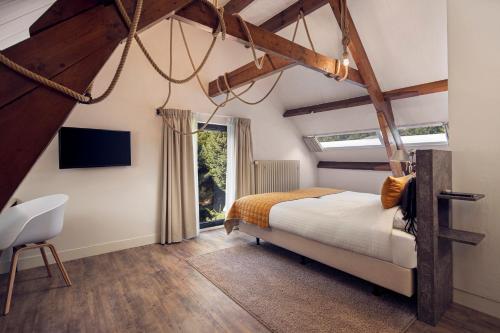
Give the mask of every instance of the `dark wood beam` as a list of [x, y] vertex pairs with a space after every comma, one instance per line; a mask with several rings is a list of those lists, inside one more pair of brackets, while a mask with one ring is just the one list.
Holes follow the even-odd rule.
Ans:
[[333, 169], [354, 170], [361, 170], [382, 171], [391, 171], [390, 163], [384, 162], [347, 162], [325, 161], [320, 161], [317, 166], [319, 168]]
[[254, 0], [230, 0], [229, 2], [224, 5], [224, 12], [229, 14], [238, 13], [251, 4]]
[[[118, 45], [128, 34], [128, 29], [114, 6], [97, 5], [91, 7], [91, 1], [85, 4], [79, 1], [67, 0], [59, 0], [49, 10], [40, 23], [34, 25], [34, 36], [3, 51], [5, 55], [22, 65], [81, 93], [85, 92], [95, 76]], [[60, 128], [76, 104], [74, 100], [25, 78], [0, 64], [0, 144], [0, 209], [5, 204]], [[143, 29], [167, 17], [177, 10], [190, 3], [192, 0], [145, 0], [139, 28]], [[135, 0], [123, 0], [130, 16], [135, 6]], [[49, 13], [65, 7], [65, 12]]]
[[[356, 64], [360, 74], [367, 87], [368, 93], [377, 113], [377, 117], [382, 134], [383, 140], [387, 155], [389, 160], [396, 149], [405, 149], [395, 123], [390, 101], [385, 99], [378, 82], [352, 18], [347, 8], [347, 13], [346, 17], [349, 27], [349, 34], [350, 42], [348, 46], [351, 54]], [[341, 21], [341, 15], [340, 0], [328, 0], [339, 26]], [[395, 176], [400, 176], [404, 174], [400, 163], [396, 163], [390, 162], [392, 171]]]
[[[335, 71], [336, 65], [339, 60], [320, 54], [257, 26], [247, 22], [248, 27], [256, 48], [270, 55], [276, 55], [324, 74], [332, 76]], [[202, 27], [211, 31], [217, 27], [217, 19], [212, 15], [207, 15], [207, 7], [202, 3], [194, 2], [176, 13], [176, 18], [189, 23]], [[224, 18], [226, 25], [226, 31], [229, 37], [243, 44], [248, 44], [248, 39], [238, 19], [232, 15], [225, 13]], [[364, 83], [356, 69], [350, 69], [349, 72], [348, 80], [364, 87]], [[247, 78], [246, 82], [258, 80], [260, 76], [257, 77]], [[270, 74], [262, 72], [264, 78]], [[218, 90], [214, 93], [218, 94]]]
[[[286, 110], [283, 116], [286, 117], [290, 117], [315, 113], [324, 112], [353, 107], [372, 104], [371, 97], [368, 95], [358, 97], [315, 105]], [[430, 94], [434, 93], [445, 92], [448, 90], [448, 80], [443, 80], [432, 82], [388, 91], [383, 93], [385, 99], [390, 100], [395, 100], [408, 98]]]
[[102, 4], [102, 0], [74, 0], [70, 1], [57, 1], [51, 6], [49, 10], [44, 13], [30, 28], [30, 36], [34, 36], [34, 35], [63, 21], [71, 18], [95, 7]]
[[[274, 74], [295, 66], [296, 62], [284, 58], [279, 56], [271, 55], [266, 54], [263, 68], [259, 70], [256, 66], [254, 62], [249, 63], [227, 74], [229, 86], [233, 89], [246, 85], [255, 80], [262, 79]], [[211, 81], [209, 84], [209, 94], [213, 97], [229, 91], [222, 76], [219, 76], [217, 80]]]
[[[253, 62], [248, 63], [239, 68], [228, 73], [228, 82], [232, 88], [237, 88], [279, 72], [299, 64], [291, 59], [283, 59], [278, 55], [269, 55], [269, 58], [273, 64], [272, 66], [267, 66], [261, 70], [250, 71], [250, 68], [255, 66]], [[306, 15], [311, 13], [317, 9], [328, 3], [328, 0], [300, 0], [274, 16], [259, 26], [267, 31], [276, 32], [295, 22], [301, 9]], [[209, 83], [209, 92], [210, 96], [214, 97], [227, 92], [228, 90], [220, 76]], [[350, 74], [348, 78], [351, 82], [364, 87], [358, 72], [354, 69], [350, 69]], [[219, 91], [217, 84], [218, 79], [222, 91]]]
[[273, 32], [277, 32], [290, 25], [296, 22], [296, 21], [301, 9], [305, 16], [311, 13], [325, 5], [328, 4], [328, 0], [300, 0], [295, 3], [269, 19], [259, 26], [267, 30]]

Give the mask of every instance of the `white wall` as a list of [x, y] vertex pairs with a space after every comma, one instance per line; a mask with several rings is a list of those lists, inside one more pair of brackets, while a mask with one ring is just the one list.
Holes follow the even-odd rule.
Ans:
[[[158, 241], [159, 234], [159, 192], [161, 125], [161, 119], [155, 115], [155, 108], [162, 104], [167, 92], [167, 84], [150, 66], [138, 48], [134, 45], [122, 77], [113, 94], [102, 103], [91, 106], [78, 105], [64, 125], [69, 126], [127, 130], [132, 131], [132, 167], [58, 170], [58, 158], [57, 137], [48, 147], [14, 195], [25, 200], [52, 193], [67, 193], [71, 197], [67, 207], [64, 231], [55, 241], [65, 260]], [[221, 114], [251, 118], [255, 159], [298, 159], [301, 163], [301, 186], [315, 186], [317, 178], [316, 159], [306, 148], [297, 129], [292, 121], [282, 118], [282, 104], [274, 93], [263, 103], [252, 107], [235, 101], [222, 110]], [[202, 74], [202, 80], [206, 82], [251, 60], [250, 51], [232, 41], [218, 41], [214, 52]], [[198, 113], [210, 113], [213, 109], [194, 80], [184, 86], [174, 86], [170, 107], [186, 108]], [[165, 21], [142, 33], [143, 40], [163, 68], [168, 68], [168, 44], [169, 22]], [[198, 63], [211, 40], [211, 35], [193, 27], [185, 26], [185, 30]], [[186, 77], [191, 71], [180, 36], [175, 32], [174, 76]], [[122, 49], [120, 46], [98, 76], [94, 85], [94, 95], [104, 90], [114, 72]], [[247, 97], [253, 100], [263, 95], [272, 82], [271, 78], [256, 84], [256, 90]], [[41, 263], [37, 258], [23, 260], [24, 267]]]
[[[378, 129], [378, 123], [373, 105], [368, 105], [351, 108], [302, 116], [293, 118], [300, 130], [307, 135], [322, 134], [371, 129]], [[428, 123], [448, 122], [448, 92], [434, 94], [394, 101], [393, 108], [396, 124], [400, 126]], [[384, 180], [391, 173], [376, 171], [321, 169], [318, 174], [318, 182], [320, 186], [342, 188], [350, 190], [380, 193], [380, 189]], [[329, 149], [323, 152], [316, 153], [318, 160], [325, 161], [370, 162], [387, 162], [386, 148], [382, 147], [370, 147], [353, 149], [349, 148]], [[437, 146], [409, 146], [408, 149], [448, 149], [447, 144]]]
[[500, 146], [498, 142], [498, 127], [500, 123], [500, 43], [498, 37], [500, 30], [500, 0], [477, 0], [472, 3], [467, 0], [448, 0], [449, 41], [449, 107], [451, 131], [451, 147], [453, 151], [453, 186], [455, 190], [482, 193], [486, 194], [486, 198], [476, 203], [468, 203], [456, 202], [454, 208], [454, 224], [456, 228], [486, 233], [486, 237], [479, 246], [454, 245], [454, 301], [500, 317], [500, 192], [498, 188], [500, 181]]

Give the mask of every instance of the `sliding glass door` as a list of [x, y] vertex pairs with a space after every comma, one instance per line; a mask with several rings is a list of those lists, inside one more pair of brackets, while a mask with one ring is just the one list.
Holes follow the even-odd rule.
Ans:
[[[227, 149], [227, 127], [222, 125], [216, 125], [210, 124], [204, 131], [198, 134], [198, 182], [199, 204], [199, 213], [200, 229], [206, 228], [223, 224], [225, 215], [224, 213], [226, 190]], [[201, 127], [202, 123], [197, 126]]]

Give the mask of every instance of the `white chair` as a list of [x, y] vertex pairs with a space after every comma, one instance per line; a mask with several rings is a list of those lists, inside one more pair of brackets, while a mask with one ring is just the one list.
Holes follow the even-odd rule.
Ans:
[[53, 245], [46, 242], [53, 238], [63, 230], [64, 207], [68, 199], [68, 195], [56, 194], [25, 202], [7, 209], [0, 216], [0, 256], [3, 251], [12, 247], [13, 249], [8, 284], [8, 288], [4, 311], [4, 315], [9, 314], [15, 278], [19, 256], [22, 252], [32, 249], [40, 249], [49, 277], [51, 277], [50, 269], [45, 251], [45, 247], [49, 248], [59, 268], [67, 286], [71, 286], [71, 282], [65, 269]]

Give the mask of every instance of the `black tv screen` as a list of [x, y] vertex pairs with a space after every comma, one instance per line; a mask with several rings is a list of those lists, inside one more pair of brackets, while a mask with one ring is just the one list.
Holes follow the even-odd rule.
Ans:
[[110, 166], [131, 166], [131, 156], [130, 131], [121, 131], [81, 128], [62, 127], [59, 131], [59, 169], [78, 168], [109, 167]]

